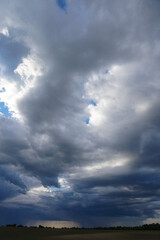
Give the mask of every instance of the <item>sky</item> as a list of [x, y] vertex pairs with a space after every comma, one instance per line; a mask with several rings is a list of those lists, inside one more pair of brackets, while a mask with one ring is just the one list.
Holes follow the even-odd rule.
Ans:
[[160, 0], [154, 0], [63, 0], [49, 0], [45, 1], [33, 0], [0, 0], [0, 225], [9, 224], [29, 224], [29, 223], [58, 221], [73, 223], [86, 227], [127, 225], [138, 225], [146, 223], [160, 222], [160, 70], [159, 66], [160, 56]]

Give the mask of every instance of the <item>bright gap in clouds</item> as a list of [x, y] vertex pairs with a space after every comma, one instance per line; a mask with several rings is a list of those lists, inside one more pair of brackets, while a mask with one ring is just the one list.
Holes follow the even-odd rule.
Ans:
[[32, 222], [27, 225], [29, 226], [33, 226], [31, 225], [39, 227], [37, 226], [41, 225], [45, 227], [63, 228], [68, 228], [79, 227], [81, 226], [77, 223], [72, 221], [39, 221], [35, 222]]
[[9, 110], [7, 106], [6, 106], [4, 102], [0, 102], [0, 111], [4, 116], [9, 117], [11, 116], [11, 112], [9, 112]]
[[86, 124], [89, 124], [89, 118], [87, 118], [84, 120]]
[[82, 120], [84, 122], [88, 125], [89, 125], [90, 121], [90, 112], [88, 112], [88, 110], [91, 106], [91, 109], [93, 106], [93, 108], [97, 106], [97, 104], [95, 100], [91, 99], [85, 99], [85, 96], [81, 97], [86, 100], [85, 101], [87, 105], [87, 113], [89, 113], [89, 116], [84, 117]]
[[93, 100], [91, 100], [90, 103], [91, 105], [96, 106], [97, 105], [95, 101]]
[[59, 177], [58, 179], [59, 187], [49, 186], [48, 185], [48, 189], [52, 192], [61, 191], [67, 191], [71, 189], [71, 188], [67, 180], [68, 179], [66, 179], [63, 177]]
[[85, 117], [83, 119], [82, 117], [82, 121], [86, 124], [89, 124], [90, 118], [89, 117]]
[[[6, 106], [5, 102], [1, 101], [0, 104], [0, 111], [4, 116], [9, 117], [11, 116], [11, 112], [10, 112], [8, 107]], [[4, 87], [3, 87], [1, 91], [0, 89], [0, 93], [2, 93], [6, 91]]]

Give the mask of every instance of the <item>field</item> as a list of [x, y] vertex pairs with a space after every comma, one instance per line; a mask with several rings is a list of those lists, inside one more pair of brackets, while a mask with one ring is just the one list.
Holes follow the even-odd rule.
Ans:
[[26, 228], [4, 227], [0, 227], [0, 239], [3, 240], [75, 240], [73, 239], [82, 240], [114, 240], [160, 240], [160, 231], [118, 231], [104, 230], [82, 229], [81, 230], [75, 229], [64, 229], [34, 228]]

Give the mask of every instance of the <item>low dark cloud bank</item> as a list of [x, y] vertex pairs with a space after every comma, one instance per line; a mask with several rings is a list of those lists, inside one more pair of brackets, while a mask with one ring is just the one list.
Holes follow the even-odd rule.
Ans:
[[124, 0], [96, 0], [40, 1], [36, 0], [30, 1], [2, 1], [0, 12], [0, 98], [11, 113], [10, 117], [5, 116], [2, 108], [0, 118], [0, 224], [15, 223], [27, 224], [31, 221], [46, 220], [65, 220], [74, 221], [84, 226], [132, 225], [141, 224], [148, 219], [159, 219], [160, 175], [160, 105], [159, 101], [160, 91], [160, 73], [159, 69], [160, 51], [160, 2], [155, 0], [136, 0], [132, 1]]

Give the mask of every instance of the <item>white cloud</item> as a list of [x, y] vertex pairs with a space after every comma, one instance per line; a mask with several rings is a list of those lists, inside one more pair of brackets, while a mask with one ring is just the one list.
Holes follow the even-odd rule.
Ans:
[[4, 27], [0, 29], [0, 33], [8, 37], [9, 37], [9, 32], [7, 27]]
[[143, 103], [138, 103], [135, 107], [135, 109], [136, 113], [141, 114], [143, 114], [147, 112], [148, 109], [149, 111], [151, 103], [149, 102], [141, 102]]
[[143, 221], [143, 224], [148, 224], [159, 223], [160, 225], [160, 218], [147, 218], [147, 219]]
[[103, 171], [105, 169], [109, 168], [110, 171], [113, 171], [113, 168], [118, 167], [124, 166], [125, 165], [129, 163], [129, 158], [128, 158], [124, 156], [116, 156], [116, 157], [105, 162], [105, 161], [101, 163], [93, 164], [95, 165], [85, 166], [83, 170], [90, 172], [93, 172], [93, 174], [97, 172], [95, 171], [101, 171], [99, 170]]
[[5, 103], [5, 104], [12, 113], [12, 116], [21, 120], [23, 120], [23, 117], [20, 112], [17, 103], [22, 100], [29, 91], [30, 89], [35, 87], [36, 82], [37, 78], [41, 76], [42, 74], [42, 62], [38, 59], [37, 59], [35, 55], [28, 55], [27, 57], [22, 59], [22, 61], [17, 67], [14, 71], [14, 72], [20, 76], [20, 83], [13, 79], [5, 78], [5, 75], [4, 77], [0, 79], [0, 89], [5, 89], [5, 91], [1, 92], [0, 95], [0, 100]]
[[21, 79], [24, 83], [25, 87], [24, 86], [24, 91], [28, 91], [30, 87], [31, 88], [34, 87], [35, 83], [35, 82], [37, 78], [38, 77], [42, 75], [42, 64], [39, 59], [37, 59], [35, 55], [28, 55], [27, 57], [22, 59], [22, 61], [17, 67], [14, 71], [17, 75], [18, 73]]
[[39, 206], [43, 206], [43, 202], [41, 198], [44, 196], [54, 197], [55, 195], [55, 193], [49, 189], [41, 185], [40, 186], [34, 187], [29, 189], [25, 195], [23, 194], [19, 194], [18, 196], [10, 198], [3, 202], [8, 204], [8, 206], [18, 207], [18, 203], [29, 204], [34, 204]]
[[61, 188], [65, 190], [66, 190], [71, 188], [67, 180], [68, 179], [66, 179], [63, 177], [59, 177], [58, 180], [59, 183]]

